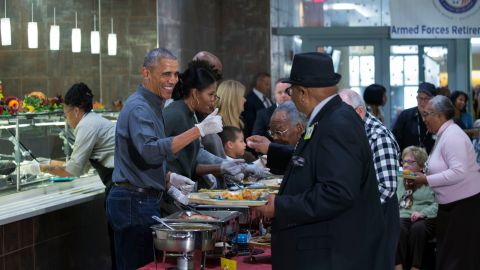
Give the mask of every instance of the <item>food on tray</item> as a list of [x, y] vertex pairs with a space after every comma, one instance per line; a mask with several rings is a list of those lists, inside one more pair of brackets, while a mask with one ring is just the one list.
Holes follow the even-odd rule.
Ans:
[[268, 247], [271, 246], [271, 235], [269, 234], [265, 234], [267, 235], [254, 237], [249, 240], [249, 245], [260, 246], [264, 246]]
[[211, 196], [211, 198], [217, 199], [234, 200], [260, 200], [264, 199], [263, 197], [264, 193], [259, 191], [256, 191], [248, 189], [243, 189], [243, 190], [236, 192], [224, 192], [220, 194], [216, 194]]
[[269, 234], [263, 235], [265, 236], [261, 236], [253, 237], [250, 241], [250, 242], [263, 243], [270, 243], [271, 241], [271, 234], [267, 233]]
[[193, 213], [192, 212], [189, 216], [187, 213], [183, 213], [180, 217], [180, 219], [187, 220], [197, 220], [212, 221], [216, 221], [219, 219], [211, 216], [199, 214]]

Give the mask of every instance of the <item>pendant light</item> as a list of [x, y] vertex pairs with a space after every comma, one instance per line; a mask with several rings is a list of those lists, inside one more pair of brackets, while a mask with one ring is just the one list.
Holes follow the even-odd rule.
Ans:
[[32, 10], [31, 15], [32, 21], [30, 22], [28, 22], [28, 48], [34, 49], [38, 48], [38, 27], [37, 22], [34, 22], [33, 19], [33, 10], [34, 6], [32, 1]]
[[4, 18], [2, 18], [1, 17], [0, 22], [1, 42], [2, 46], [8, 46], [12, 44], [11, 39], [11, 29], [10, 18], [7, 18], [6, 9], [7, 3], [6, 5], [6, 0], [3, 2], [5, 3], [4, 8], [5, 6], [4, 14]]
[[54, 7], [54, 18], [53, 25], [50, 26], [50, 50], [59, 50], [60, 36], [60, 29], [58, 25], [56, 25], [56, 11]]
[[100, 52], [100, 32], [96, 30], [96, 15], [94, 15], [94, 29], [90, 34], [91, 52], [93, 54], [99, 54]]
[[108, 34], [108, 55], [110, 55], [112, 56], [117, 54], [117, 37], [115, 33], [113, 33], [113, 18], [111, 18], [111, 32], [112, 33]]
[[80, 53], [81, 51], [81, 29], [77, 27], [78, 25], [77, 16], [77, 12], [75, 12], [75, 28], [72, 29], [72, 38], [71, 36], [72, 44], [72, 52], [75, 53]]

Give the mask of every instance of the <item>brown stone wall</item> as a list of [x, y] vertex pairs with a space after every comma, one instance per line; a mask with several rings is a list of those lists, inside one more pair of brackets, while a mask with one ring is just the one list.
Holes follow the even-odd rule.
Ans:
[[249, 86], [255, 73], [262, 71], [270, 72], [270, 0], [212, 0], [206, 1], [184, 0], [158, 0], [158, 19], [157, 17], [159, 45], [171, 49], [179, 58], [183, 70], [196, 52], [203, 50], [209, 51], [220, 57], [223, 63], [225, 79], [236, 79]]
[[[145, 53], [157, 46], [157, 35], [159, 46], [169, 48], [178, 56], [183, 69], [196, 52], [206, 49], [219, 56], [224, 64], [224, 77], [239, 80], [249, 86], [254, 74], [260, 71], [270, 71], [270, 0], [264, 0], [115, 0], [92, 0], [88, 1], [64, 0], [34, 1], [34, 19], [39, 25], [39, 49], [27, 49], [27, 25], [31, 12], [31, 0], [20, 0], [7, 2], [7, 14], [12, 20], [12, 46], [0, 47], [0, 78], [3, 82], [5, 94], [21, 97], [32, 90], [41, 90], [50, 96], [60, 93], [64, 94], [73, 83], [83, 81], [91, 87], [97, 99], [103, 98], [103, 102], [108, 108], [115, 99], [125, 100], [141, 80], [139, 73]], [[93, 14], [101, 15], [101, 32], [102, 52], [100, 56], [90, 54], [90, 32], [93, 28]], [[60, 51], [49, 51], [48, 29], [53, 22], [53, 7], [56, 7], [56, 18], [61, 33]], [[71, 29], [75, 24], [74, 11], [78, 11], [78, 25], [82, 30], [82, 53], [71, 53]], [[118, 43], [118, 56], [107, 56], [107, 36], [110, 31], [110, 16], [114, 18], [114, 31], [117, 35]], [[4, 13], [1, 6], [0, 13]]]
[[[138, 83], [140, 78], [139, 71], [145, 53], [156, 45], [156, 2], [152, 0], [93, 0], [89, 1], [67, 0], [34, 1], [34, 21], [38, 21], [39, 39], [39, 49], [27, 49], [27, 24], [31, 16], [31, 0], [22, 0], [18, 1], [7, 1], [7, 16], [11, 18], [12, 30], [12, 46], [0, 46], [0, 80], [2, 80], [5, 94], [22, 97], [27, 93], [35, 89], [43, 90], [49, 97], [59, 93], [64, 94], [73, 83], [83, 81], [92, 88], [97, 100], [103, 95], [103, 102], [108, 106], [111, 101], [118, 98], [125, 99]], [[93, 29], [93, 14], [97, 14], [97, 29], [101, 25], [101, 55], [91, 55], [90, 50], [90, 33]], [[50, 26], [53, 22], [53, 10], [56, 6], [56, 24], [60, 26], [60, 51], [49, 51], [49, 32]], [[75, 10], [78, 15], [78, 27], [82, 29], [82, 53], [71, 53], [71, 30], [75, 25]], [[107, 56], [107, 36], [110, 31], [110, 17], [114, 18], [114, 31], [117, 35], [118, 43], [117, 56]], [[0, 9], [3, 17], [3, 1]], [[99, 14], [101, 19], [99, 24]]]

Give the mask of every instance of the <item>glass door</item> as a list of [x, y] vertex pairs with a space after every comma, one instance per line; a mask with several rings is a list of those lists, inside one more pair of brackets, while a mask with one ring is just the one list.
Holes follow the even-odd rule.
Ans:
[[[440, 88], [448, 89], [448, 63], [447, 59], [448, 53], [448, 46], [402, 45], [389, 45], [389, 64], [390, 70], [389, 74], [390, 90], [390, 123], [394, 123], [398, 115], [405, 109], [417, 106], [417, 102], [416, 98], [419, 83], [424, 81], [429, 82]], [[447, 95], [446, 90], [443, 94]]]
[[342, 79], [339, 84], [339, 88], [349, 88], [356, 91], [358, 93], [363, 94], [363, 91], [366, 87], [375, 82], [375, 66], [374, 45], [362, 45], [360, 46], [320, 46], [316, 48], [317, 51], [326, 53], [332, 56], [335, 72], [342, 74]]
[[363, 95], [364, 88], [373, 83], [384, 85], [387, 90], [387, 102], [384, 107], [385, 123], [387, 127], [393, 126], [399, 113], [405, 109], [417, 106], [416, 97], [419, 83], [425, 81], [430, 82], [439, 87], [455, 86], [458, 81], [456, 67], [458, 63], [456, 48], [458, 41], [452, 40], [394, 40], [386, 38], [375, 38], [363, 40], [359, 39], [335, 39], [331, 38], [321, 39], [317, 37], [308, 37], [302, 36], [301, 52], [316, 51], [324, 52], [331, 55], [333, 60], [336, 71], [342, 75], [338, 88], [349, 88]]

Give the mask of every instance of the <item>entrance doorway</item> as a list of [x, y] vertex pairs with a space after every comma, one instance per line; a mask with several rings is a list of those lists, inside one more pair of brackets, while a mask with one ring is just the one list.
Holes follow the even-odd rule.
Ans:
[[425, 81], [430, 82], [439, 87], [448, 87], [452, 90], [468, 90], [469, 74], [461, 70], [469, 70], [468, 45], [468, 40], [448, 40], [444, 39], [428, 40], [409, 39], [393, 40], [389, 38], [388, 27], [355, 27], [343, 28], [278, 28], [273, 31], [275, 35], [293, 36], [301, 41], [301, 52], [320, 51], [331, 55], [336, 71], [342, 75], [342, 79], [339, 84], [339, 88], [350, 88], [363, 95], [364, 88], [373, 83], [383, 84], [387, 89], [387, 102], [384, 107], [385, 123], [387, 127], [392, 127], [398, 115], [402, 110], [416, 106], [416, 93], [419, 83]]

